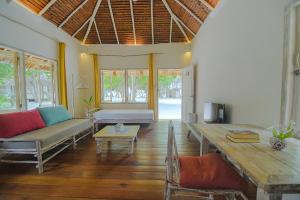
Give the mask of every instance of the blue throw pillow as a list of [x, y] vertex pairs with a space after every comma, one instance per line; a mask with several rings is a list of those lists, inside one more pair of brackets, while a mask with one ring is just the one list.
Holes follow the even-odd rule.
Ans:
[[72, 119], [72, 117], [71, 115], [64, 106], [55, 106], [53, 107], [48, 107], [38, 108], [38, 110], [44, 121], [46, 125], [46, 126], [50, 126], [64, 121]]

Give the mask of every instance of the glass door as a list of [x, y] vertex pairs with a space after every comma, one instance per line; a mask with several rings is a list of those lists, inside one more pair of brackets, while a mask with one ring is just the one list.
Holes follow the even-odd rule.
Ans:
[[182, 100], [182, 73], [180, 69], [159, 69], [158, 72], [158, 118], [161, 119], [174, 119], [181, 120], [182, 105], [181, 107]]

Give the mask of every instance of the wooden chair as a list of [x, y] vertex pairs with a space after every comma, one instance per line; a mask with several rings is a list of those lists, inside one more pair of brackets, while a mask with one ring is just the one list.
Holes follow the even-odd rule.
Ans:
[[180, 161], [179, 159], [174, 132], [174, 126], [171, 120], [168, 127], [168, 145], [166, 161], [166, 168], [165, 191], [164, 200], [170, 200], [173, 195], [180, 196], [184, 196], [195, 197], [201, 199], [213, 200], [215, 195], [221, 196], [225, 196], [229, 200], [235, 200], [239, 196], [242, 200], [247, 200], [247, 198], [241, 191], [228, 189], [202, 189], [188, 188], [180, 186]]

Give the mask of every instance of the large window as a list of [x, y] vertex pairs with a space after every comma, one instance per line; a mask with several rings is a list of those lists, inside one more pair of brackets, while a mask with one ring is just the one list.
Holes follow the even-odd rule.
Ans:
[[19, 95], [18, 94], [16, 86], [18, 85], [18, 79], [16, 79], [18, 72], [18, 60], [17, 53], [13, 51], [4, 48], [0, 48], [0, 110], [4, 111], [15, 110], [18, 108], [17, 100]]
[[125, 70], [101, 70], [102, 80], [102, 102], [107, 103], [146, 103], [148, 94], [148, 70], [144, 69], [129, 69]]
[[123, 70], [102, 70], [102, 84], [103, 102], [112, 103], [118, 103], [125, 102], [125, 71]]
[[148, 70], [127, 70], [127, 91], [128, 99], [127, 97], [128, 102], [133, 103], [143, 103], [147, 102], [148, 88]]
[[4, 47], [0, 47], [0, 112], [8, 112], [18, 110], [23, 110], [52, 105], [54, 105], [57, 97], [56, 92], [56, 62], [19, 51], [14, 51]]
[[25, 66], [26, 88], [26, 95], [27, 99], [26, 100], [28, 109], [36, 108], [37, 107], [50, 106], [55, 104], [55, 96], [56, 91], [55, 90], [54, 83], [55, 83], [53, 74], [54, 72], [54, 63], [46, 59], [39, 58], [32, 55], [26, 54], [25, 57]]

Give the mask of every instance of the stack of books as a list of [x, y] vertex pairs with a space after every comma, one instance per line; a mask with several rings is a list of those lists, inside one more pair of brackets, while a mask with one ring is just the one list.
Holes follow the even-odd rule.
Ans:
[[231, 140], [232, 142], [239, 143], [259, 143], [259, 134], [256, 133], [251, 131], [245, 130], [230, 130], [228, 134], [226, 135], [227, 139]]

